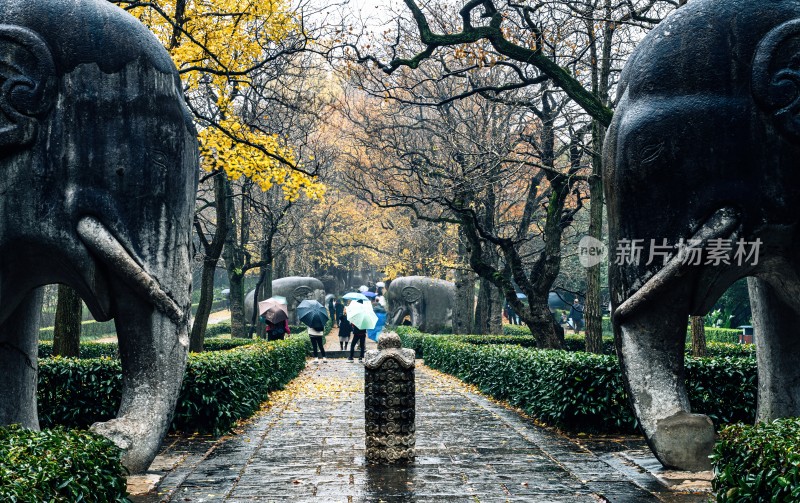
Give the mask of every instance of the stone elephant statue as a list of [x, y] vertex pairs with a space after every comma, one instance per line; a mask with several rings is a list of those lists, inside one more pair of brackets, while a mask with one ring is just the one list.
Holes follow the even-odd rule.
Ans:
[[[704, 315], [733, 282], [747, 276], [753, 307], [758, 366], [758, 421], [800, 415], [800, 339], [794, 335], [800, 322], [800, 120], [800, 4], [794, 1], [694, 0], [670, 14], [640, 44], [624, 69], [619, 86], [619, 104], [605, 140], [603, 173], [608, 207], [610, 249], [618, 251], [609, 271], [615, 337], [625, 383], [636, 416], [656, 457], [666, 466], [692, 470], [709, 468], [708, 456], [716, 439], [709, 417], [691, 412], [684, 383], [684, 346], [688, 315]], [[638, 259], [630, 252], [635, 246], [645, 247]], [[653, 250], [661, 254], [651, 261]]]
[[142, 24], [106, 0], [0, 0], [0, 249], [0, 422], [37, 429], [37, 349], [43, 284], [66, 283], [78, 292], [98, 321], [115, 319], [123, 372], [122, 401], [116, 418], [91, 427], [124, 449], [123, 464], [134, 473], [148, 468], [169, 426], [185, 368], [191, 300], [190, 239], [198, 172], [198, 147], [193, 123], [183, 99], [179, 76], [167, 52]]
[[431, 333], [439, 333], [446, 328], [452, 328], [452, 312], [455, 296], [455, 286], [452, 282], [421, 276], [399, 277], [391, 281], [385, 295], [388, 303], [388, 322], [393, 325], [400, 325], [406, 316], [410, 316], [412, 326], [418, 327], [421, 331]]
[[[287, 299], [289, 315], [289, 323], [295, 325], [299, 323], [296, 312], [296, 307], [302, 300], [311, 299], [317, 300], [321, 304], [325, 305], [325, 291], [323, 283], [318, 279], [311, 277], [298, 277], [294, 276], [277, 279], [272, 281], [272, 291], [273, 295], [282, 296]], [[245, 297], [245, 318], [248, 323], [252, 320], [253, 314], [254, 301], [255, 290], [250, 290]]]

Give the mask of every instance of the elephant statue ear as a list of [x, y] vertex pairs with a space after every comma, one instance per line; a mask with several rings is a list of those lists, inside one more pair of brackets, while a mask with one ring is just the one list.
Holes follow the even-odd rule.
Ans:
[[17, 26], [0, 24], [0, 148], [9, 149], [27, 146], [35, 140], [40, 119], [52, 108], [55, 101], [56, 89], [56, 70], [50, 49], [41, 37], [31, 30]]
[[779, 132], [793, 142], [800, 142], [800, 19], [794, 19], [775, 27], [762, 39], [757, 48], [753, 63], [751, 89], [756, 102], [772, 120]]
[[422, 291], [419, 288], [411, 286], [407, 286], [401, 289], [401, 296], [406, 303], [414, 303], [418, 302], [422, 299], [423, 295]]
[[293, 290], [292, 295], [298, 303], [308, 298], [308, 295], [313, 292], [312, 288], [302, 285], [304, 286], [299, 286]]

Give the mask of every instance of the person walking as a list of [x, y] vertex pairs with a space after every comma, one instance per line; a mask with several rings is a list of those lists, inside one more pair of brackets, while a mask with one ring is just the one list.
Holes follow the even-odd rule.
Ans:
[[378, 317], [378, 321], [376, 325], [373, 329], [367, 331], [367, 337], [372, 340], [376, 342], [378, 341], [378, 338], [385, 324], [387, 313], [385, 309], [381, 305], [376, 297], [372, 299], [372, 304], [373, 310]]
[[[344, 315], [344, 305], [341, 299], [337, 298], [334, 305], [335, 315], [335, 319], [334, 317], [335, 322], [339, 327], [340, 320]], [[348, 338], [349, 336], [349, 328], [348, 330]]]
[[330, 294], [326, 297], [327, 303], [326, 307], [329, 313], [329, 318], [332, 322], [334, 327], [338, 327], [337, 321], [335, 305], [335, 295]]
[[345, 314], [343, 313], [338, 317], [339, 328], [338, 337], [339, 335], [340, 349], [346, 352], [349, 341], [351, 333], [351, 328], [352, 326], [349, 322]]
[[284, 320], [280, 322], [274, 323], [274, 324], [265, 319], [262, 320], [265, 322], [265, 331], [268, 341], [283, 340], [286, 335], [291, 333], [288, 324], [288, 320]]
[[582, 330], [584, 310], [578, 299], [577, 296], [574, 300], [570, 310], [569, 317], [573, 329], [573, 333], [578, 334]]
[[311, 340], [314, 359], [315, 362], [319, 362], [318, 353], [318, 348], [320, 352], [322, 357], [322, 361], [326, 363], [326, 355], [324, 347], [324, 327], [316, 327], [308, 326], [308, 332]]
[[366, 339], [367, 331], [366, 329], [361, 329], [356, 326], [351, 324], [352, 329], [353, 337], [352, 341], [350, 345], [350, 354], [348, 359], [349, 363], [354, 361], [354, 357], [355, 347], [357, 343], [360, 344], [360, 351], [359, 362], [363, 362], [363, 359], [365, 351], [365, 343]]

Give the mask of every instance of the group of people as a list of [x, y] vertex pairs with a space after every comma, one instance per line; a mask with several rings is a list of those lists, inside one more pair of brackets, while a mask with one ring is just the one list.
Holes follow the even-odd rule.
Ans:
[[[378, 331], [380, 330], [378, 326], [372, 330], [362, 329], [351, 323], [347, 317], [347, 306], [345, 306], [341, 299], [336, 299], [332, 308], [334, 315], [334, 326], [338, 327], [338, 333], [340, 346], [340, 350], [346, 351], [350, 345], [349, 363], [354, 361], [356, 346], [360, 348], [359, 361], [363, 361], [367, 335], [376, 336]], [[379, 317], [386, 314], [384, 297], [379, 294], [371, 299], [372, 309]], [[352, 302], [361, 303], [369, 301], [361, 300], [349, 301]], [[331, 310], [330, 304], [328, 309]]]
[[[354, 362], [356, 346], [360, 348], [359, 361], [363, 361], [367, 335], [377, 340], [377, 333], [382, 327], [382, 323], [372, 330], [362, 329], [349, 322], [347, 318], [347, 307], [342, 299], [329, 296], [327, 308], [334, 326], [339, 328], [339, 341], [341, 350], [345, 351], [350, 347], [349, 361]], [[323, 362], [326, 362], [324, 326], [308, 326], [308, 333], [311, 339], [313, 355], [318, 363], [320, 355]], [[263, 317], [261, 321], [265, 323], [265, 333], [267, 340], [271, 341], [284, 339], [291, 331], [287, 320], [276, 323], [271, 323]], [[386, 314], [384, 293], [380, 289], [371, 300], [373, 310], [380, 319], [382, 313], [384, 319]], [[361, 303], [369, 301], [361, 300], [349, 301]]]

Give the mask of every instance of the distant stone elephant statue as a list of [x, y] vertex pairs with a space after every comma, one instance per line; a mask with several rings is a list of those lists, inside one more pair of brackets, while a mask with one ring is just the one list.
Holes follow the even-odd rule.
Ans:
[[385, 295], [389, 308], [389, 323], [393, 325], [400, 325], [407, 315], [410, 319], [411, 325], [417, 327], [423, 332], [438, 333], [445, 329], [452, 328], [452, 312], [455, 296], [455, 287], [454, 283], [438, 279], [421, 276], [399, 277], [391, 281]]
[[0, 253], [0, 426], [15, 423], [37, 430], [37, 352], [43, 284], [66, 283], [79, 293], [97, 320], [115, 319], [123, 372], [122, 401], [116, 418], [91, 427], [124, 449], [123, 464], [134, 473], [148, 468], [169, 426], [185, 368], [191, 300], [190, 239], [198, 172], [198, 147], [193, 123], [184, 102], [179, 77], [170, 57], [155, 37], [133, 17], [105, 0], [0, 0]]
[[[296, 312], [297, 305], [304, 300], [309, 299], [316, 300], [324, 305], [325, 299], [325, 291], [323, 283], [318, 279], [311, 277], [298, 277], [294, 276], [277, 279], [272, 281], [272, 292], [273, 296], [282, 296], [287, 299], [289, 315], [289, 323], [295, 325], [299, 323]], [[245, 301], [245, 317], [247, 322], [252, 321], [255, 289], [246, 294]]]
[[800, 339], [796, 334], [800, 321], [800, 33], [800, 5], [795, 1], [693, 0], [670, 14], [642, 40], [621, 75], [618, 106], [604, 144], [604, 181], [608, 205], [610, 249], [618, 252], [609, 269], [615, 337], [625, 382], [633, 409], [655, 455], [664, 465], [688, 470], [707, 469], [716, 433], [709, 417], [692, 413], [685, 386], [684, 349], [688, 315], [704, 315], [732, 283], [747, 276], [752, 305], [758, 365], [758, 421], [800, 415]]

